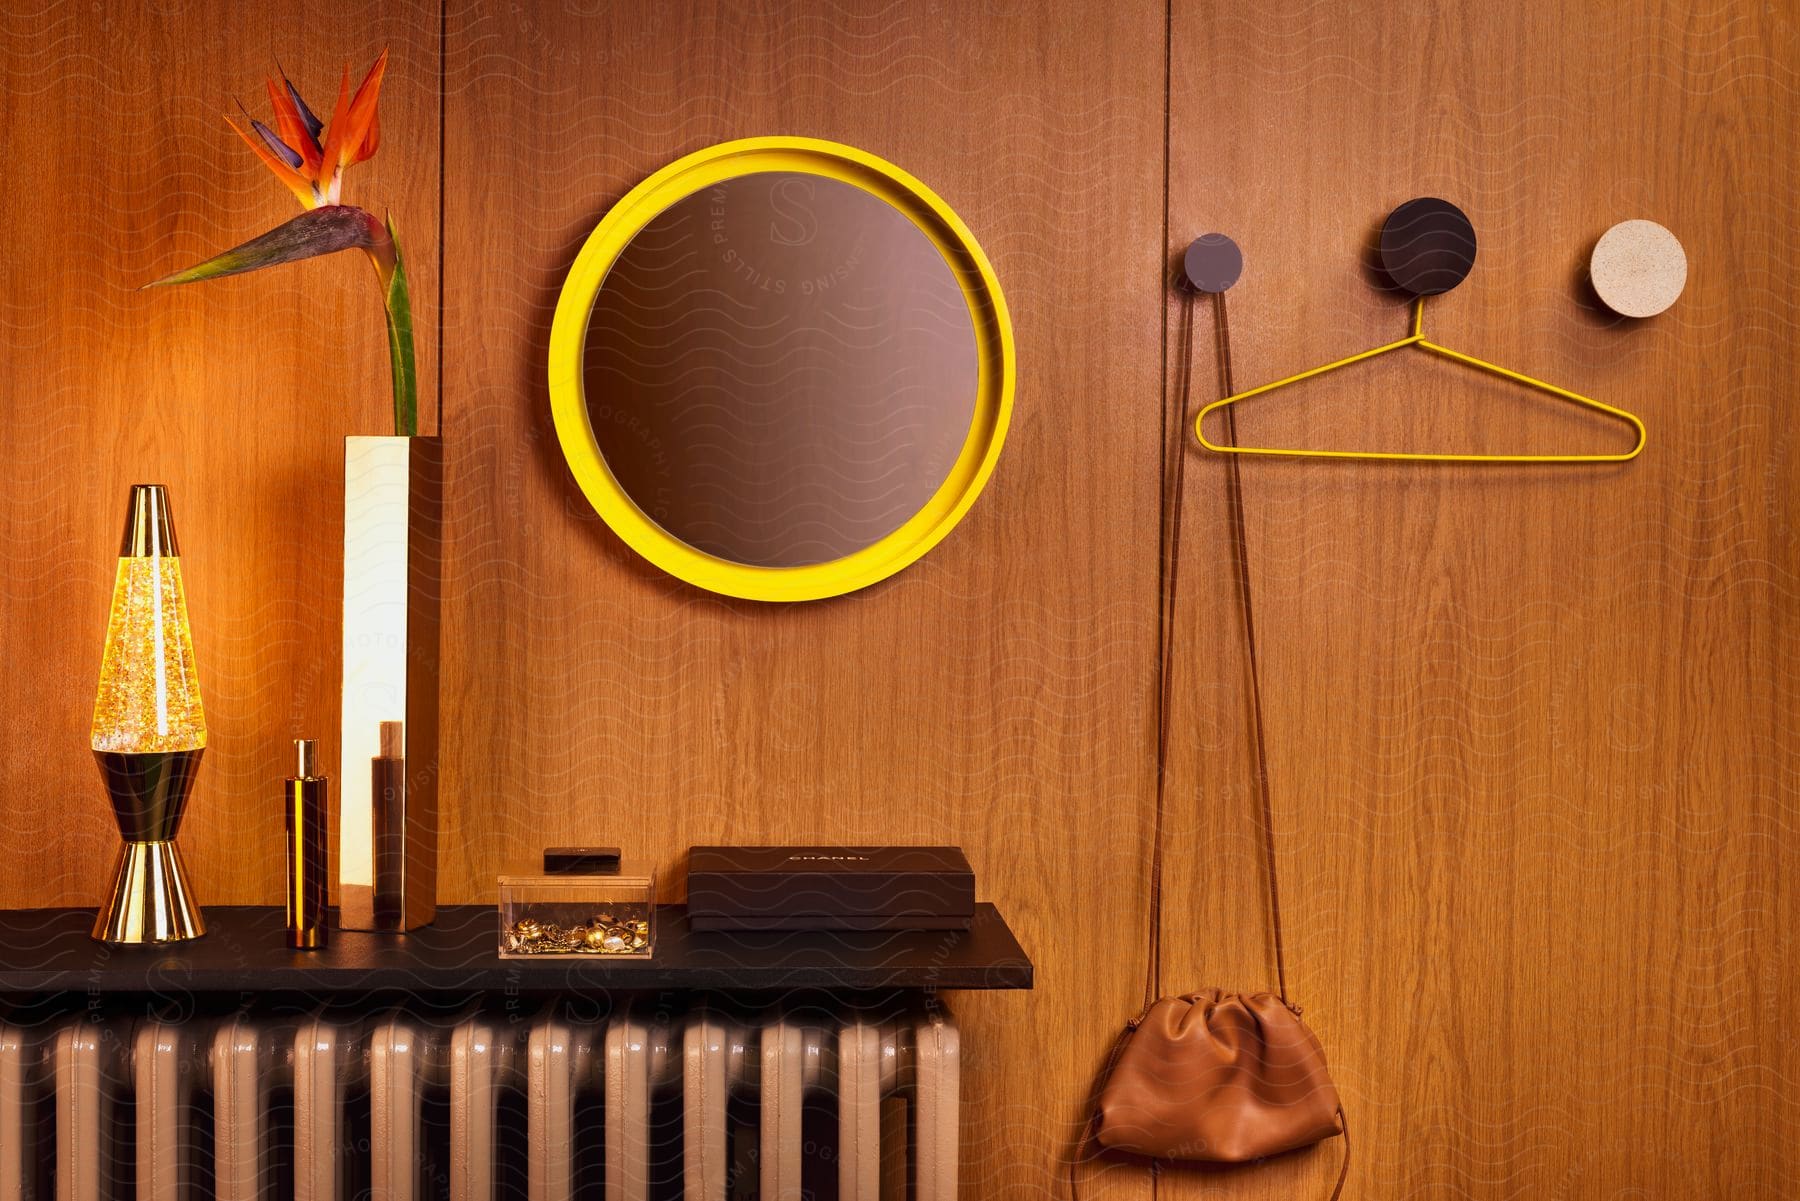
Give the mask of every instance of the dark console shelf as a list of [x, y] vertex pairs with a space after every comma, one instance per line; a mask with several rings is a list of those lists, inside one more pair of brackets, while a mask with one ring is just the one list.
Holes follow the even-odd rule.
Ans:
[[325, 997], [382, 990], [439, 993], [583, 990], [762, 990], [1030, 989], [1034, 967], [994, 905], [982, 903], [968, 931], [707, 933], [691, 930], [684, 906], [659, 907], [655, 957], [644, 961], [595, 957], [503, 959], [496, 954], [497, 916], [493, 905], [441, 906], [434, 925], [403, 936], [332, 931], [328, 948], [309, 952], [289, 950], [283, 941], [283, 911], [273, 907], [215, 907], [204, 910], [208, 934], [196, 941], [159, 947], [117, 948], [90, 939], [93, 910], [58, 909], [0, 911], [0, 995], [63, 993], [194, 994], [198, 993], [301, 992]]

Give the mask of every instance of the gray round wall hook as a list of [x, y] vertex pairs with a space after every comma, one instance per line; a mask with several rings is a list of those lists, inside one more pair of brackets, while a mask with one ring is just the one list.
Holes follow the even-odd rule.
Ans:
[[1211, 294], [1223, 293], [1235, 284], [1242, 273], [1243, 260], [1239, 247], [1230, 237], [1221, 233], [1206, 233], [1195, 239], [1188, 248], [1184, 257], [1184, 275], [1189, 285], [1198, 291]]

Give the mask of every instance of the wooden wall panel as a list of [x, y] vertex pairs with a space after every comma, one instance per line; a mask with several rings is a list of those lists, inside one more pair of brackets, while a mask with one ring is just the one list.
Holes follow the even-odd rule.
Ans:
[[[409, 237], [426, 399], [435, 396], [440, 246], [451, 527], [445, 662], [444, 900], [492, 900], [494, 879], [556, 842], [613, 841], [669, 870], [692, 841], [925, 840], [961, 843], [1041, 966], [1034, 994], [955, 999], [967, 1031], [966, 1196], [1062, 1197], [1061, 1173], [1089, 1081], [1142, 981], [1156, 680], [1159, 468], [1183, 455], [1189, 475], [1177, 648], [1163, 990], [1270, 983], [1240, 632], [1220, 461], [1197, 452], [1173, 417], [1194, 318], [1194, 405], [1220, 388], [1211, 317], [1161, 286], [1191, 236], [1215, 228], [1239, 239], [1248, 265], [1228, 304], [1240, 387], [1391, 338], [1407, 317], [1366, 271], [1366, 241], [1394, 203], [1432, 192], [1464, 205], [1483, 238], [1474, 276], [1427, 311], [1434, 337], [1640, 411], [1652, 428], [1645, 457], [1625, 467], [1531, 470], [1250, 462], [1244, 470], [1295, 989], [1344, 1086], [1358, 1143], [1349, 1196], [1785, 1198], [1800, 1189], [1794, 861], [1797, 823], [1794, 340], [1796, 28], [1779, 6], [1396, 5], [1300, 0], [1258, 6], [732, 2], [290, 6], [274, 12], [189, 0], [152, 10], [49, 3], [0, 15], [0, 146], [7, 154], [0, 431], [15, 453], [0, 505], [10, 567], [1, 580], [0, 905], [91, 903], [114, 842], [84, 742], [123, 495], [136, 478], [170, 483], [184, 537], [213, 747], [182, 839], [205, 901], [276, 901], [284, 740], [336, 729], [340, 437], [383, 428], [387, 394], [376, 297], [348, 260], [153, 295], [135, 284], [281, 220], [292, 208], [217, 118], [277, 56], [318, 96], [341, 61], [393, 44], [382, 154], [351, 177], [351, 198], [394, 205]], [[965, 524], [918, 566], [858, 596], [788, 609], [724, 602], [657, 575], [597, 520], [562, 465], [544, 395], [544, 347], [560, 281], [586, 233], [624, 190], [673, 157], [720, 139], [776, 131], [849, 140], [913, 170], [958, 209], [994, 259], [1019, 331], [1019, 410], [995, 479]], [[1245, 438], [1501, 448], [1618, 445], [1615, 428], [1430, 361], [1395, 359], [1244, 408]], [[1635, 326], [1604, 315], [1579, 270], [1600, 231], [1631, 215], [1664, 221], [1689, 247], [1690, 290], [1669, 314]], [[1325, 1196], [1336, 1147], [1232, 1172], [1166, 1172], [1157, 1196]], [[1141, 1164], [1093, 1167], [1084, 1196], [1150, 1197]]]
[[[1252, 462], [1243, 469], [1295, 995], [1324, 1042], [1351, 1113], [1357, 1146], [1349, 1197], [1788, 1197], [1800, 1189], [1800, 1053], [1785, 1017], [1796, 1005], [1795, 571], [1793, 434], [1796, 33], [1791, 17], [1762, 6], [1387, 5], [1297, 1], [1255, 6], [1176, 6], [1169, 251], [1211, 228], [1240, 241], [1247, 269], [1228, 301], [1236, 383], [1244, 388], [1399, 336], [1405, 308], [1371, 284], [1362, 250], [1387, 210], [1413, 195], [1440, 194], [1466, 208], [1482, 241], [1470, 280], [1425, 310], [1434, 338], [1637, 411], [1651, 427], [1648, 451], [1631, 465], [1568, 469]], [[1243, 660], [1198, 648], [1183, 657], [1181, 727], [1202, 732], [1180, 772], [1181, 840], [1167, 984], [1259, 986], [1272, 978], [1244, 740]], [[1240, 436], [1267, 445], [1510, 448], [1628, 446], [1615, 427], [1429, 360], [1400, 357], [1244, 405]], [[1678, 232], [1691, 261], [1688, 291], [1668, 314], [1638, 324], [1609, 317], [1587, 291], [1581, 269], [1598, 234], [1625, 217], [1650, 217]], [[1196, 530], [1183, 637], [1231, 647], [1237, 614], [1207, 577], [1225, 565], [1223, 467], [1200, 455], [1187, 518]], [[1336, 1148], [1239, 1173], [1171, 1173], [1164, 1196], [1324, 1197], [1339, 1160]], [[1203, 335], [1195, 398], [1219, 396], [1215, 353]]]
[[347, 177], [345, 199], [393, 209], [408, 245], [420, 323], [420, 387], [428, 429], [436, 396], [437, 5], [313, 3], [268, 8], [185, 0], [152, 6], [26, 3], [0, 13], [0, 143], [7, 165], [0, 214], [7, 241], [0, 292], [0, 439], [9, 455], [0, 513], [7, 568], [0, 580], [0, 644], [9, 667], [0, 684], [0, 823], [6, 833], [0, 905], [91, 904], [107, 882], [118, 839], [87, 743], [125, 501], [132, 482], [166, 482], [180, 535], [210, 744], [181, 835], [198, 894], [206, 903], [278, 901], [283, 867], [279, 786], [302, 734], [335, 746], [340, 617], [342, 436], [391, 431], [381, 300], [367, 264], [347, 256], [181, 289], [136, 292], [139, 285], [260, 233], [297, 212], [295, 201], [223, 123], [238, 100], [261, 115], [264, 77], [280, 59], [315, 107], [327, 113], [347, 58], [360, 73], [385, 43], [395, 52], [383, 95], [384, 148]]
[[[1110, 1030], [1132, 1011], [1143, 952], [1143, 864], [1154, 649], [1164, 18], [1156, 9], [1095, 3], [1000, 7], [771, 2], [545, 6], [452, 5], [449, 33], [446, 267], [446, 426], [455, 527], [448, 640], [445, 877], [456, 896], [491, 899], [497, 873], [531, 867], [545, 844], [604, 841], [673, 869], [690, 843], [914, 841], [960, 843], [1038, 961], [1040, 987], [1030, 995], [957, 998], [967, 1057], [964, 1173], [969, 1197], [1047, 1196]], [[992, 257], [1016, 321], [1021, 371], [1016, 418], [992, 484], [961, 527], [919, 564], [880, 586], [833, 602], [785, 607], [723, 601], [663, 576], [627, 551], [590, 510], [561, 460], [545, 394], [545, 350], [554, 302], [579, 243], [627, 188], [677, 156], [723, 139], [777, 132], [853, 142], [916, 173], [958, 210]]]

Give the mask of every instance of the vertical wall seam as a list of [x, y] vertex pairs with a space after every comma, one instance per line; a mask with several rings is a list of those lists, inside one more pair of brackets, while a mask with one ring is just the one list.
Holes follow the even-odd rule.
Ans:
[[[1171, 663], [1165, 641], [1174, 636], [1175, 614], [1163, 601], [1170, 591], [1167, 575], [1172, 569], [1169, 528], [1176, 518], [1168, 511], [1170, 439], [1168, 261], [1171, 221], [1172, 83], [1173, 0], [1166, 0], [1164, 38], [1164, 94], [1162, 238], [1156, 252], [1157, 278], [1157, 302], [1164, 314], [1161, 326], [1161, 381], [1159, 423], [1161, 446], [1158, 483], [1159, 535], [1157, 674], [1157, 717], [1158, 759], [1154, 817], [1152, 886], [1159, 900], [1151, 906], [1154, 928], [1150, 933], [1150, 962], [1147, 966], [1159, 995], [1162, 991], [1162, 919], [1160, 864], [1164, 814], [1163, 783], [1168, 694], [1166, 677]], [[1159, 1201], [1161, 1176], [1153, 1161], [1149, 1175], [1149, 1201]], [[1183, 452], [1179, 436], [1183, 415], [1178, 408], [1174, 424], [1177, 437], [1172, 453]]]
[[437, 434], [441, 438], [444, 431], [444, 408], [446, 361], [444, 333], [445, 278], [448, 266], [446, 230], [447, 65], [447, 18], [448, 0], [439, 0], [438, 127], [438, 154], [437, 243], [439, 250], [435, 327], [437, 347], [437, 378], [436, 382]]
[[[1162, 150], [1162, 238], [1156, 253], [1157, 273], [1157, 304], [1165, 310], [1160, 332], [1160, 396], [1159, 429], [1160, 443], [1158, 489], [1159, 529], [1157, 591], [1158, 613], [1156, 652], [1156, 719], [1160, 778], [1161, 732], [1168, 716], [1163, 710], [1167, 702], [1167, 640], [1173, 636], [1175, 615], [1166, 604], [1170, 589], [1169, 534], [1172, 516], [1169, 511], [1170, 437], [1168, 267], [1171, 192], [1173, 0], [1166, 0], [1164, 40], [1164, 124]], [[1161, 988], [1161, 929], [1150, 930], [1148, 972], [1159, 993]], [[1155, 845], [1160, 847], [1162, 812], [1160, 793], [1157, 799], [1153, 835]], [[1161, 927], [1160, 906], [1152, 906], [1151, 920]], [[1178, 410], [1175, 425], [1178, 432], [1183, 418]], [[1178, 439], [1173, 452], [1179, 455], [1181, 447]]]

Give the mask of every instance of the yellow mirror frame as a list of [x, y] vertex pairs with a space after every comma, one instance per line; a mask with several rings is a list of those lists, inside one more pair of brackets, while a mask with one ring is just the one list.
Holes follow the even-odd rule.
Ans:
[[[803, 601], [839, 595], [869, 586], [912, 564], [939, 543], [967, 513], [991, 475], [1010, 421], [1015, 379], [1014, 341], [1008, 312], [994, 270], [966, 226], [946, 203], [912, 175], [873, 155], [839, 143], [799, 137], [760, 137], [722, 143], [685, 156], [644, 180], [605, 215], [571, 266], [555, 312], [549, 348], [549, 395], [559, 442], [578, 484], [601, 517], [629, 546], [664, 571], [704, 589], [734, 597], [770, 601]], [[691, 194], [736, 176], [771, 171], [809, 173], [861, 187], [905, 214], [939, 249], [962, 287], [976, 333], [978, 376], [973, 421], [960, 453], [942, 485], [912, 518], [876, 543], [843, 558], [805, 566], [772, 568], [741, 564], [707, 554], [670, 535], [639, 508], [606, 465], [589, 420], [582, 371], [589, 318], [603, 282], [620, 253], [653, 217]]]

